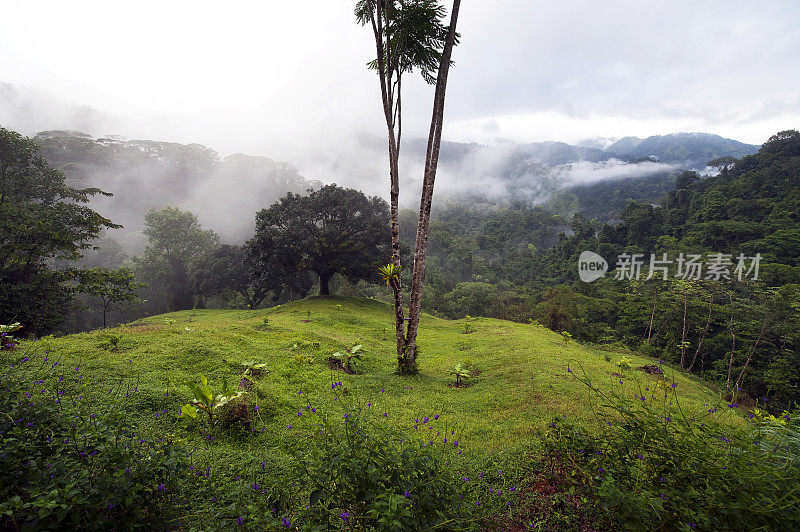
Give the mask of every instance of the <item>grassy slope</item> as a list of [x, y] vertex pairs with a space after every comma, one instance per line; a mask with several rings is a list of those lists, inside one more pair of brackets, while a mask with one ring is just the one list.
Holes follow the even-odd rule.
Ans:
[[[175, 413], [190, 396], [183, 382], [204, 373], [214, 385], [226, 376], [235, 382], [241, 370], [226, 364], [251, 359], [269, 363], [270, 372], [256, 383], [277, 407], [277, 416], [267, 423], [267, 434], [282, 430], [296, 418], [299, 402], [309, 397], [312, 403], [330, 398], [331, 382], [340, 381], [362, 401], [371, 401], [378, 414], [385, 411], [401, 426], [410, 426], [413, 419], [441, 413], [444, 423], [456, 426], [468, 448], [488, 450], [513, 449], [557, 414], [592, 423], [598, 406], [586, 387], [568, 372], [568, 365], [576, 375], [584, 372], [595, 384], [607, 389], [614, 387], [632, 396], [641, 389], [646, 396], [654, 391], [655, 377], [630, 369], [623, 385], [612, 375], [622, 354], [611, 352], [612, 362], [604, 360], [605, 352], [571, 342], [565, 346], [559, 334], [540, 327], [484, 318], [453, 321], [423, 315], [420, 337], [422, 350], [418, 377], [393, 376], [394, 363], [391, 308], [372, 299], [309, 298], [267, 310], [209, 310], [187, 311], [152, 317], [125, 326], [36, 342], [36, 349], [48, 349], [65, 363], [79, 365], [84, 375], [104, 379], [124, 377], [137, 380], [143, 393], [138, 414], [146, 421], [156, 412]], [[717, 397], [704, 384], [677, 371], [666, 369], [667, 377], [674, 380], [685, 411], [704, 412], [718, 403]], [[350, 375], [328, 369], [326, 356], [361, 342], [369, 358], [362, 375]], [[447, 370], [463, 360], [471, 360], [482, 372], [467, 388], [454, 388]], [[651, 359], [630, 355], [634, 367], [654, 363]], [[721, 414], [736, 424], [740, 416], [732, 410]], [[120, 334], [119, 349], [113, 349], [108, 338]], [[296, 355], [314, 357], [315, 362], [297, 362]], [[466, 320], [476, 332], [464, 334]], [[260, 327], [265, 317], [270, 321], [266, 328]]]

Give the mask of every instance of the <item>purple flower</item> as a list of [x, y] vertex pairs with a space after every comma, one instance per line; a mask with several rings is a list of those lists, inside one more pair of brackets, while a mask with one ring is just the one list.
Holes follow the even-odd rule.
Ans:
[[345, 522], [347, 522], [349, 521], [350, 513], [348, 512], [344, 512], [340, 513], [340, 519]]

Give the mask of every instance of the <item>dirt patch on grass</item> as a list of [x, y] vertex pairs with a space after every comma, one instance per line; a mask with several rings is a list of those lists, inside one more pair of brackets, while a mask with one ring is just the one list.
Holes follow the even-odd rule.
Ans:
[[331, 370], [340, 371], [350, 375], [354, 375], [355, 373], [344, 365], [342, 361], [338, 359], [333, 357], [328, 357], [328, 365]]
[[646, 365], [641, 367], [636, 368], [636, 369], [644, 372], [651, 375], [663, 375], [663, 371], [659, 366], [655, 365]]

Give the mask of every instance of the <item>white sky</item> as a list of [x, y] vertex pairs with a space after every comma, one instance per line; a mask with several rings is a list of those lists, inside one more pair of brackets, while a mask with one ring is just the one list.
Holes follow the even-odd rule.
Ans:
[[[121, 131], [99, 132], [206, 144], [224, 153], [243, 151], [291, 160], [310, 148], [333, 150], [356, 132], [384, 135], [377, 80], [364, 66], [374, 52], [370, 29], [358, 26], [352, 13], [354, 2], [341, 0], [273, 1], [82, 1], [0, 0], [0, 80], [28, 86], [123, 117]], [[448, 84], [445, 137], [452, 140], [490, 142], [505, 138], [521, 142], [548, 140], [576, 141], [586, 137], [660, 134], [681, 131], [705, 131], [757, 144], [781, 129], [800, 128], [800, 3], [795, 0], [761, 2], [684, 0], [542, 2], [526, 0], [464, 0], [459, 21], [462, 43], [454, 52], [455, 65]], [[426, 136], [433, 89], [418, 82], [406, 84], [407, 136]]]

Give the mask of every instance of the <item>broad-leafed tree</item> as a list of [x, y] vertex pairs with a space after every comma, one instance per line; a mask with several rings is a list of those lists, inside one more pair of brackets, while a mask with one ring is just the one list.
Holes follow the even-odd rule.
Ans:
[[191, 309], [194, 305], [194, 291], [190, 281], [190, 270], [194, 261], [216, 248], [219, 244], [219, 238], [212, 230], [204, 230], [193, 213], [174, 207], [166, 207], [159, 210], [150, 210], [145, 217], [145, 226], [144, 233], [148, 239], [148, 245], [140, 256], [134, 258], [137, 277], [149, 284], [154, 294], [159, 294], [166, 298], [166, 308], [152, 309], [159, 312]]
[[[104, 229], [120, 227], [86, 206], [92, 196], [99, 194], [110, 195], [96, 188], [76, 189], [67, 186], [64, 174], [51, 167], [40, 155], [38, 144], [15, 132], [0, 128], [0, 323], [22, 322], [27, 334], [38, 334], [50, 331], [69, 314], [73, 303], [73, 285], [67, 282], [75, 276], [76, 268], [69, 266], [80, 258]], [[56, 263], [65, 265], [59, 269], [52, 267]]]
[[273, 205], [257, 214], [255, 236], [248, 244], [258, 274], [279, 279], [295, 291], [308, 290], [308, 272], [318, 275], [321, 296], [330, 294], [329, 282], [336, 272], [353, 281], [361, 280], [378, 281], [378, 264], [388, 251], [389, 233], [389, 215], [387, 202], [377, 197], [367, 197], [360, 191], [339, 187], [333, 183], [305, 196], [290, 193]]

